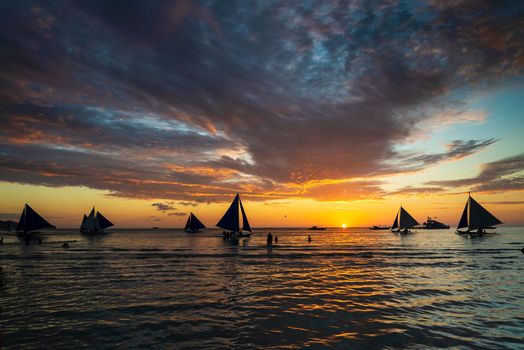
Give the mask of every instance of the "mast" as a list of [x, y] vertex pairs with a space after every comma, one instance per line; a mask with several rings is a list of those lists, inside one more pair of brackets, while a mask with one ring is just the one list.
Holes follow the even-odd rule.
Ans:
[[93, 207], [85, 222], [84, 227], [84, 229], [88, 232], [94, 232], [96, 228], [95, 215], [95, 207]]
[[20, 218], [17, 225], [16, 231], [19, 232], [26, 231], [24, 230], [26, 218], [26, 208], [27, 204], [25, 204]]
[[191, 214], [190, 214], [187, 219], [184, 229], [184, 230], [188, 230], [190, 228], [191, 224]]
[[394, 220], [394, 224], [393, 222], [391, 229], [397, 229], [398, 227], [398, 219], [400, 211], [399, 209], [399, 211], [396, 215]]
[[463, 211], [462, 215], [458, 224], [457, 229], [468, 227], [468, 219], [469, 209], [468, 211], [469, 205], [469, 197], [467, 201]]
[[80, 230], [85, 230], [85, 224], [86, 226], [87, 217], [85, 213], [83, 216], [82, 222], [80, 228]]

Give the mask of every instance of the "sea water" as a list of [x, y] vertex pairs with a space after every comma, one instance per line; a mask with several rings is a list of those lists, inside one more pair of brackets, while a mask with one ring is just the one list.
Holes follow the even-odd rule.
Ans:
[[[106, 235], [88, 238], [70, 229], [43, 234], [43, 244], [23, 245], [13, 236], [4, 236], [4, 243], [0, 248], [0, 349], [235, 349], [310, 349], [333, 348], [342, 349], [419, 348], [524, 349], [524, 256], [520, 251], [524, 246], [524, 229], [501, 227], [498, 234], [473, 238], [456, 235], [452, 230], [421, 230], [408, 236], [364, 229], [329, 229], [325, 231], [310, 231], [302, 229], [259, 229], [235, 246], [224, 241], [217, 229], [191, 235], [178, 230], [113, 230]], [[271, 249], [266, 248], [266, 235], [270, 230], [279, 242]], [[61, 247], [63, 241], [71, 241], [69, 250]]]

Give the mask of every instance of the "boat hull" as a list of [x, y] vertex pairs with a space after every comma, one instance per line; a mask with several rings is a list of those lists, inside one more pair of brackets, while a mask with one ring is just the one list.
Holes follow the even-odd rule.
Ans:
[[420, 229], [431, 230], [444, 229], [448, 229], [451, 227], [448, 225], [444, 225], [442, 226], [430, 226], [420, 227]]
[[401, 234], [401, 235], [408, 234], [416, 233], [416, 231], [407, 230], [403, 229], [392, 229], [391, 232]]
[[187, 230], [183, 230], [187, 233], [197, 233], [201, 232], [201, 230], [197, 230], [185, 229]]
[[494, 234], [497, 232], [493, 231], [486, 231], [486, 229], [475, 229], [461, 230], [457, 229], [455, 232], [455, 233], [461, 235], [478, 236], [485, 235]]
[[98, 230], [94, 231], [82, 230], [81, 228], [80, 232], [85, 235], [101, 235], [106, 234], [106, 231], [104, 230]]

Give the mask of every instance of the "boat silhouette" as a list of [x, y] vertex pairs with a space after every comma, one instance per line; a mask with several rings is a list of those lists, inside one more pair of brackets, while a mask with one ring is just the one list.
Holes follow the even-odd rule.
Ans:
[[391, 232], [402, 233], [411, 233], [410, 229], [420, 224], [401, 206], [396, 216], [393, 224], [391, 228]]
[[457, 233], [462, 234], [468, 234], [472, 235], [477, 234], [486, 234], [488, 229], [494, 229], [496, 225], [502, 224], [502, 222], [482, 206], [469, 194], [465, 207], [457, 227]]
[[55, 229], [56, 227], [48, 222], [26, 203], [23, 210], [19, 221], [17, 225], [16, 231], [18, 235], [28, 235], [40, 232], [40, 230], [46, 228]]
[[188, 217], [186, 224], [184, 228], [184, 231], [189, 233], [193, 233], [202, 232], [199, 230], [206, 228], [204, 224], [191, 212]]
[[[238, 192], [234, 199], [224, 215], [216, 225], [216, 226], [221, 228], [225, 230], [225, 237], [230, 241], [238, 241], [239, 238], [252, 236], [252, 231], [241, 200]], [[240, 228], [240, 216], [242, 216], [242, 231]]]
[[81, 233], [88, 234], [100, 234], [105, 233], [105, 229], [113, 226], [113, 223], [106, 218], [99, 212], [95, 211], [95, 207], [93, 207], [88, 217], [84, 214], [80, 228]]

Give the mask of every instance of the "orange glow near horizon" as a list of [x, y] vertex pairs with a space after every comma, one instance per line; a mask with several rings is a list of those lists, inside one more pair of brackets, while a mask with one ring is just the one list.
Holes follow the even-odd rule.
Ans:
[[[117, 228], [150, 227], [182, 227], [189, 212], [193, 212], [209, 227], [214, 227], [227, 208], [230, 202], [210, 203], [199, 203], [195, 206], [182, 205], [183, 201], [171, 201], [159, 199], [133, 199], [110, 196], [108, 192], [79, 187], [60, 187], [56, 188], [40, 186], [0, 183], [0, 190], [3, 194], [0, 203], [1, 220], [11, 219], [18, 220], [22, 207], [26, 202], [59, 228], [73, 228], [78, 226], [83, 214], [89, 212], [93, 205], [113, 222]], [[311, 199], [293, 199], [262, 201], [253, 201], [246, 198], [242, 199], [252, 227], [308, 227], [314, 225], [328, 227], [343, 227], [342, 223], [351, 223], [351, 227], [365, 227], [373, 225], [390, 225], [401, 203], [421, 224], [429, 215], [452, 226], [456, 226], [468, 195], [460, 194], [445, 195], [396, 196], [381, 200], [351, 201], [318, 201]], [[474, 195], [477, 200], [507, 225], [524, 225], [522, 214], [524, 208], [520, 191], [510, 194]], [[170, 203], [177, 209], [163, 212], [156, 209], [152, 204], [157, 202]]]

